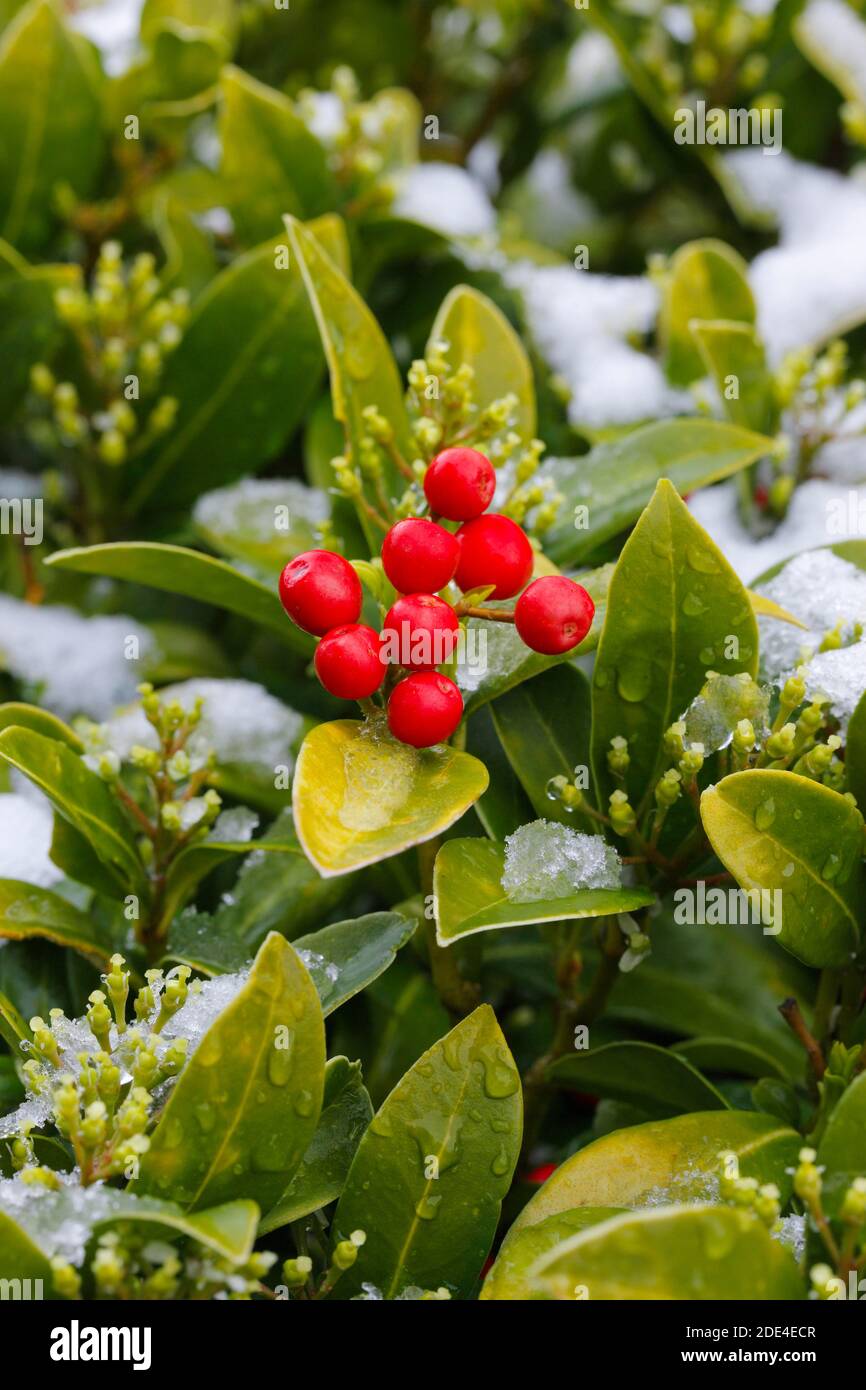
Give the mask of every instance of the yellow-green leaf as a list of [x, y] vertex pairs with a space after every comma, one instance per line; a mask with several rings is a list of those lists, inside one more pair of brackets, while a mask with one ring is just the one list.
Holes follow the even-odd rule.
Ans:
[[449, 292], [438, 311], [428, 342], [446, 341], [449, 345], [446, 357], [453, 371], [465, 363], [473, 368], [476, 400], [482, 408], [512, 392], [517, 398], [515, 430], [527, 444], [535, 435], [537, 427], [535, 392], [531, 364], [519, 336], [499, 308], [488, 298], [472, 287], [460, 284]]

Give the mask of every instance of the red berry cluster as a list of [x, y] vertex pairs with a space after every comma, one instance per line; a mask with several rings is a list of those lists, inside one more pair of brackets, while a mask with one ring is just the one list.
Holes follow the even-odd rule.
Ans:
[[[380, 553], [385, 573], [399, 596], [386, 615], [381, 634], [359, 622], [363, 595], [357, 573], [345, 559], [331, 551], [313, 550], [298, 556], [283, 569], [279, 587], [281, 601], [290, 618], [302, 629], [321, 638], [315, 654], [315, 670], [324, 687], [335, 696], [362, 701], [378, 691], [391, 667], [407, 672], [394, 684], [387, 701], [388, 724], [395, 737], [418, 748], [448, 740], [463, 716], [463, 700], [455, 682], [435, 669], [449, 660], [457, 645], [461, 616], [488, 616], [487, 612], [462, 603], [455, 607], [436, 595], [453, 581], [464, 594], [484, 588], [492, 599], [508, 599], [520, 593], [512, 615], [496, 609], [488, 615], [514, 622], [521, 638], [533, 651], [559, 655], [577, 646], [588, 632], [595, 609], [591, 598], [581, 586], [563, 576], [543, 577], [530, 583], [534, 554], [524, 530], [508, 516], [486, 512], [495, 492], [495, 472], [488, 458], [472, 448], [456, 447], [445, 449], [430, 463], [423, 485], [431, 517], [405, 519], [390, 527]], [[440, 519], [462, 523], [455, 533], [440, 524]]]

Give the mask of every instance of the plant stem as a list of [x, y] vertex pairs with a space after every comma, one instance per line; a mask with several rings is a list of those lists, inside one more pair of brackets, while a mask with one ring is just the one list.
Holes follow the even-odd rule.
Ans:
[[779, 1007], [779, 1011], [806, 1051], [814, 1076], [819, 1080], [823, 1077], [826, 1065], [821, 1047], [807, 1026], [800, 1010], [797, 1000], [792, 997], [785, 1000]]

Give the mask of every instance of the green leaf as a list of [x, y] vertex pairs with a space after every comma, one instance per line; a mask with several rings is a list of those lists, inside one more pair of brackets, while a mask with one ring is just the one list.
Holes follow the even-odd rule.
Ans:
[[[367, 433], [362, 416], [365, 407], [375, 404], [393, 427], [396, 445], [408, 463], [416, 456], [404, 400], [402, 381], [386, 338], [369, 308], [322, 247], [311, 230], [304, 227], [291, 216], [286, 221], [294, 259], [298, 263], [316, 319], [329, 370], [334, 415], [344, 426], [349, 444], [356, 457], [361, 438]], [[389, 482], [396, 483], [398, 478], [391, 472]]]
[[488, 788], [476, 803], [474, 809], [485, 831], [492, 839], [502, 840], [520, 826], [532, 820], [533, 809], [508, 760], [494, 726], [491, 714], [492, 704], [479, 709], [468, 723], [466, 749], [486, 766], [490, 780]]
[[0, 938], [19, 940], [40, 937], [77, 951], [92, 963], [101, 968], [106, 966], [114, 947], [113, 943], [106, 941], [96, 922], [58, 894], [13, 879], [0, 879]]
[[547, 1069], [546, 1077], [551, 1084], [637, 1105], [650, 1115], [669, 1116], [695, 1110], [730, 1109], [725, 1097], [687, 1060], [673, 1051], [646, 1042], [622, 1041], [576, 1052], [560, 1059]]
[[174, 1086], [141, 1164], [136, 1193], [169, 1195], [188, 1208], [200, 1208], [244, 1194], [266, 1212], [278, 1200], [296, 1170], [314, 1134], [321, 1106], [325, 1061], [324, 1024], [316, 990], [303, 964], [283, 937], [271, 933], [259, 951], [245, 985], [207, 1031]]
[[293, 804], [295, 827], [304, 852], [324, 877], [342, 874], [379, 861], [436, 836], [458, 819], [487, 788], [487, 771], [476, 758], [442, 744], [418, 751], [359, 721], [341, 720], [319, 725], [306, 736], [299, 753], [293, 783]]
[[512, 1230], [533, 1226], [547, 1217], [581, 1206], [651, 1207], [717, 1198], [721, 1151], [737, 1154], [740, 1177], [755, 1177], [760, 1183], [775, 1182], [785, 1196], [791, 1192], [791, 1176], [785, 1172], [795, 1163], [802, 1141], [797, 1133], [774, 1118], [749, 1111], [715, 1110], [642, 1123], [607, 1135], [575, 1153], [558, 1168], [522, 1211]]
[[84, 752], [84, 745], [74, 730], [53, 714], [34, 705], [20, 702], [7, 702], [0, 705], [0, 732], [12, 726], [26, 728], [46, 737], [60, 740], [75, 752], [80, 754]]
[[571, 778], [576, 767], [589, 768], [590, 688], [586, 677], [575, 667], [564, 665], [553, 668], [496, 699], [491, 706], [493, 721], [502, 746], [537, 815], [549, 820], [578, 826], [583, 830], [594, 829], [587, 816], [568, 811], [562, 803], [551, 799], [547, 792], [549, 780], [559, 774]]
[[703, 1072], [731, 1074], [759, 1079], [770, 1078], [787, 1080], [788, 1074], [785, 1068], [765, 1050], [743, 1042], [723, 1037], [702, 1036], [674, 1044], [671, 1051], [687, 1060]]
[[199, 227], [181, 201], [166, 193], [155, 199], [151, 219], [165, 256], [165, 264], [160, 278], [166, 292], [176, 288], [185, 288], [194, 300], [214, 277], [217, 271], [216, 257], [209, 236]]
[[469, 1296], [495, 1233], [502, 1199], [508, 1189], [519, 1151], [522, 1108], [518, 1073], [492, 1010], [484, 1004], [423, 1055], [394, 1089], [373, 1120], [356, 1153], [333, 1221], [334, 1239], [347, 1238], [356, 1228], [366, 1230], [367, 1239], [354, 1266], [342, 1277], [337, 1290], [339, 1298], [352, 1297], [366, 1281], [376, 1285], [387, 1299], [394, 1299], [410, 1284], [427, 1289], [446, 1285], [457, 1297]]
[[360, 1063], [338, 1056], [327, 1062], [321, 1115], [315, 1134], [294, 1177], [278, 1202], [259, 1224], [260, 1236], [300, 1219], [336, 1200], [341, 1194], [359, 1143], [373, 1116], [372, 1104], [363, 1083]]
[[[395, 912], [375, 912], [351, 920], [335, 923], [293, 941], [295, 949], [312, 953], [314, 958], [309, 963], [308, 968], [319, 993], [325, 1017], [360, 992], [389, 968], [398, 952], [413, 935], [416, 925], [412, 919]], [[328, 975], [329, 966], [337, 969], [336, 979]]]
[[863, 816], [840, 794], [792, 772], [757, 769], [728, 776], [701, 796], [701, 813], [704, 827], [716, 854], [745, 891], [764, 890], [774, 896], [761, 899], [761, 917], [783, 946], [811, 966], [844, 966], [859, 943], [865, 892], [861, 864], [863, 845]]
[[13, 1003], [4, 993], [0, 993], [0, 1035], [6, 1042], [14, 1056], [19, 1056], [19, 1044], [23, 1041], [28, 1041], [32, 1038], [31, 1030]]
[[639, 968], [621, 977], [609, 1004], [609, 1016], [615, 1022], [666, 1041], [670, 1036], [699, 1038], [709, 1033], [768, 1053], [788, 1077], [802, 1073], [802, 1049], [777, 1012], [779, 1003], [794, 994], [805, 1008], [814, 990], [813, 977], [791, 956], [777, 947], [772, 939], [747, 926], [678, 924], [668, 908], [652, 922], [652, 953], [641, 962]]
[[62, 277], [70, 282], [75, 281], [71, 268], [50, 266], [32, 268], [5, 255], [5, 248], [0, 247], [0, 254], [7, 263], [0, 265], [0, 357], [5, 365], [0, 384], [0, 420], [7, 422], [21, 404], [29, 388], [30, 369], [36, 362], [44, 362], [53, 356], [62, 332], [54, 306], [54, 292]]
[[[317, 530], [328, 512], [328, 499], [321, 489], [308, 487], [297, 479], [246, 480], [235, 486], [202, 495], [197, 504], [194, 517], [197, 530], [208, 546], [232, 561], [237, 561], [267, 576], [276, 576], [289, 561], [300, 553], [319, 546]], [[283, 515], [277, 508], [286, 510], [286, 525], [282, 525]]]
[[447, 840], [435, 859], [434, 878], [437, 936], [440, 945], [445, 946], [474, 933], [533, 923], [552, 922], [628, 912], [652, 904], [655, 895], [641, 887], [614, 889], [582, 889], [567, 897], [523, 903], [510, 901], [501, 883], [505, 862], [505, 847], [485, 839], [458, 839]]
[[160, 391], [179, 401], [176, 427], [147, 454], [128, 495], [129, 512], [180, 510], [204, 491], [256, 471], [277, 454], [304, 416], [318, 385], [322, 356], [315, 325], [296, 265], [282, 239], [241, 255], [215, 277], [196, 301], [180, 345], [169, 358], [160, 381]]
[[286, 212], [303, 219], [319, 216], [337, 204], [337, 190], [325, 150], [295, 110], [290, 100], [281, 92], [258, 81], [236, 67], [226, 67], [221, 78], [222, 105], [219, 125], [222, 153], [221, 174], [227, 187], [227, 206], [231, 212], [239, 238], [248, 245], [277, 235], [282, 228], [281, 218]]
[[692, 335], [691, 324], [692, 320], [731, 320], [754, 325], [756, 314], [755, 303], [747, 278], [748, 268], [737, 252], [723, 242], [707, 239], [690, 243], [680, 248], [671, 259], [665, 285], [659, 328], [665, 354], [668, 378], [676, 385], [685, 386], [705, 373], [704, 362]]
[[621, 1214], [621, 1209], [584, 1207], [554, 1215], [533, 1226], [507, 1236], [496, 1259], [487, 1276], [479, 1296], [480, 1301], [529, 1301], [543, 1296], [541, 1290], [528, 1278], [528, 1272], [537, 1260], [574, 1234]]
[[23, 1227], [17, 1208], [15, 1218], [0, 1206], [0, 1265], [3, 1269], [3, 1279], [42, 1280], [45, 1287], [51, 1288], [52, 1275], [49, 1260]]
[[848, 789], [854, 796], [861, 807], [866, 806], [866, 692], [860, 698], [849, 721], [845, 741], [845, 767]]
[[564, 498], [559, 521], [545, 537], [545, 550], [558, 565], [568, 566], [580, 564], [603, 544], [633, 524], [651, 498], [660, 478], [666, 478], [682, 494], [729, 477], [772, 451], [772, 440], [730, 424], [708, 419], [682, 419], [663, 420], [636, 429], [615, 440], [599, 445], [582, 458], [557, 460], [548, 470]]
[[[300, 857], [302, 852], [290, 825], [284, 829], [281, 824], [256, 841], [245, 839], [233, 840], [221, 833], [218, 822], [205, 838], [195, 841], [180, 852], [172, 862], [166, 874], [163, 907], [161, 921], [164, 930], [189, 899], [202, 879], [224, 861], [238, 855], [245, 856], [255, 851], [264, 854], [287, 854]], [[248, 951], [243, 959], [249, 959]]]
[[[593, 651], [597, 645], [604, 620], [607, 591], [613, 567], [607, 564], [598, 569], [574, 576], [589, 593], [595, 605], [595, 615], [589, 632], [577, 649], [560, 656], [549, 656], [537, 653], [527, 648], [512, 624], [472, 619], [467, 622], [468, 635], [464, 654], [458, 665], [455, 677], [463, 695], [467, 715], [526, 681], [575, 657]], [[484, 656], [482, 661], [469, 659], [476, 650]], [[537, 565], [535, 574], [551, 572], [550, 568], [542, 569]], [[491, 602], [489, 607], [510, 606]]]
[[438, 311], [428, 342], [446, 341], [449, 345], [447, 360], [453, 372], [466, 363], [473, 368], [476, 400], [482, 408], [512, 392], [517, 398], [515, 430], [526, 444], [533, 439], [537, 429], [535, 392], [531, 364], [521, 340], [503, 313], [489, 298], [469, 286], [459, 285], [449, 292]]
[[758, 629], [745, 590], [726, 559], [694, 519], [668, 480], [662, 480], [621, 554], [608, 590], [607, 613], [594, 669], [593, 694], [592, 759], [600, 805], [606, 806], [608, 794], [615, 786], [605, 758], [613, 736], [627, 737], [631, 761], [624, 785], [636, 810], [650, 795], [664, 764], [662, 741], [665, 731], [686, 709], [703, 684], [708, 667], [726, 675], [745, 670], [754, 676], [758, 658]]
[[[713, 378], [725, 411], [734, 425], [766, 434], [776, 429], [778, 413], [773, 392], [773, 381], [768, 368], [762, 342], [751, 324], [724, 320], [706, 321], [701, 319], [690, 322], [691, 332], [706, 368]], [[735, 383], [737, 395], [730, 395]]]
[[45, 562], [60, 569], [108, 576], [196, 599], [233, 612], [276, 633], [301, 653], [312, 656], [314, 643], [288, 620], [276, 594], [260, 583], [223, 561], [183, 547], [136, 540], [57, 551]]
[[0, 732], [0, 757], [24, 775], [48, 797], [57, 812], [66, 818], [85, 839], [94, 853], [127, 892], [143, 891], [147, 887], [144, 871], [136, 849], [134, 832], [107, 785], [86, 767], [82, 760], [65, 744], [27, 729], [12, 727]]
[[[651, 1299], [688, 1300], [798, 1300], [804, 1297], [804, 1282], [791, 1253], [770, 1235], [765, 1225], [752, 1212], [708, 1205], [689, 1205], [613, 1215], [570, 1233], [559, 1234], [560, 1217], [543, 1232], [535, 1228], [507, 1245], [509, 1267], [529, 1292], [524, 1296], [553, 1300], [640, 1301]], [[537, 1247], [548, 1235], [560, 1237], [537, 1254]], [[495, 1281], [488, 1297], [497, 1297]], [[498, 1296], [514, 1297], [510, 1291]]]
[[38, 1200], [3, 1210], [4, 1198], [0, 1194], [0, 1261], [6, 1274], [8, 1254], [34, 1260], [34, 1251], [45, 1261], [59, 1251], [58, 1232], [68, 1231], [73, 1224], [84, 1227], [82, 1239], [90, 1240], [97, 1232], [119, 1225], [144, 1225], [151, 1228], [155, 1238], [164, 1233], [192, 1239], [221, 1258], [241, 1265], [248, 1259], [255, 1239], [258, 1210], [252, 1201], [243, 1200], [227, 1203], [190, 1216], [173, 1203], [101, 1185], [97, 1188], [78, 1189], [70, 1187], [40, 1193]]
[[98, 67], [91, 48], [67, 30], [50, 0], [34, 0], [7, 26], [0, 45], [0, 234], [23, 249], [43, 246], [56, 220], [54, 198], [57, 184], [67, 185], [82, 199], [92, 191], [103, 160], [105, 145], [100, 106]]
[[111, 899], [120, 900], [127, 896], [126, 883], [122, 883], [98, 856], [87, 839], [62, 815], [55, 813], [49, 856], [54, 864], [61, 869], [64, 875], [75, 882], [91, 888], [96, 892]]
[[140, 23], [141, 37], [144, 43], [152, 43], [167, 21], [192, 29], [208, 30], [222, 39], [226, 45], [230, 43], [236, 30], [238, 22], [234, 0], [145, 0]]
[[826, 1211], [835, 1214], [838, 1210], [846, 1190], [855, 1179], [866, 1175], [866, 1074], [860, 1073], [852, 1081], [834, 1107], [818, 1149], [818, 1162], [825, 1170], [822, 1188], [822, 1199]]
[[860, 61], [866, 46], [866, 25], [855, 7], [823, 7], [816, 5], [806, 5], [793, 19], [791, 29], [793, 37], [806, 58], [833, 84], [855, 110], [866, 107], [866, 78]]

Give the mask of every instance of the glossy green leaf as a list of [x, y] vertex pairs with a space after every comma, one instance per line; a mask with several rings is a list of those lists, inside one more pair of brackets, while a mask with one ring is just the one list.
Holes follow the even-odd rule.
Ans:
[[106, 940], [94, 919], [54, 892], [12, 879], [0, 879], [0, 938], [22, 940], [38, 937], [75, 950], [99, 967], [105, 967], [114, 948], [114, 944]]
[[755, 1079], [768, 1078], [788, 1079], [786, 1069], [766, 1051], [747, 1043], [723, 1037], [702, 1036], [674, 1044], [671, 1050], [705, 1073], [717, 1073], [739, 1075]]
[[354, 1266], [340, 1279], [338, 1297], [352, 1297], [366, 1281], [378, 1286], [386, 1299], [394, 1299], [409, 1285], [432, 1289], [445, 1285], [458, 1297], [469, 1296], [496, 1231], [501, 1201], [507, 1191], [519, 1151], [522, 1110], [519, 1077], [492, 1010], [484, 1004], [419, 1059], [378, 1110], [355, 1155], [333, 1223], [334, 1239], [342, 1239], [360, 1227], [368, 1234]]
[[466, 750], [481, 761], [487, 768], [490, 781], [487, 790], [475, 804], [474, 809], [485, 831], [492, 839], [502, 840], [520, 826], [533, 819], [533, 809], [509, 762], [495, 729], [490, 711], [494, 707], [490, 704], [478, 710], [468, 723]]
[[473, 933], [527, 924], [596, 917], [632, 911], [654, 902], [654, 895], [648, 890], [637, 886], [617, 889], [582, 889], [567, 897], [531, 902], [516, 902], [509, 899], [501, 883], [505, 862], [505, 847], [485, 839], [458, 839], [447, 840], [436, 858], [434, 878], [437, 936], [440, 945], [445, 946]]
[[318, 386], [322, 356], [315, 325], [295, 262], [281, 237], [240, 256], [218, 275], [197, 299], [180, 345], [168, 360], [160, 382], [160, 390], [179, 402], [176, 426], [142, 463], [127, 501], [130, 512], [180, 509], [206, 490], [259, 470], [263, 462], [275, 456], [302, 419]]
[[848, 789], [855, 797], [860, 807], [866, 806], [866, 692], [858, 702], [849, 721], [845, 741], [845, 766]]
[[[537, 1237], [530, 1245], [530, 1259], [523, 1276], [531, 1297], [558, 1300], [588, 1299], [594, 1301], [690, 1300], [708, 1301], [800, 1300], [804, 1295], [804, 1282], [792, 1255], [753, 1213], [730, 1207], [703, 1205], [663, 1207], [658, 1210], [620, 1213], [566, 1235], [531, 1259], [540, 1231], [520, 1233]], [[522, 1268], [523, 1245], [515, 1241], [508, 1258]]]
[[750, 323], [725, 320], [706, 321], [702, 319], [691, 323], [691, 333], [707, 370], [715, 383], [723, 407], [732, 423], [765, 434], [772, 432], [776, 428], [778, 414], [773, 391], [773, 381], [768, 368], [763, 345], [754, 327]]
[[166, 257], [161, 279], [165, 290], [185, 288], [194, 300], [214, 277], [217, 271], [216, 257], [208, 234], [198, 225], [179, 199], [166, 194], [156, 199], [151, 216], [154, 229]]
[[4, 994], [0, 992], [0, 1036], [4, 1039], [14, 1056], [18, 1055], [20, 1042], [30, 1040], [32, 1035], [29, 1027], [12, 1001]]
[[744, 891], [762, 890], [761, 918], [786, 948], [809, 965], [839, 967], [847, 963], [860, 940], [864, 895], [861, 861], [863, 846], [863, 817], [841, 794], [791, 772], [759, 769], [731, 775], [702, 795], [701, 816], [713, 849]]
[[319, 992], [325, 1017], [357, 994], [390, 967], [397, 953], [408, 941], [413, 934], [416, 924], [412, 919], [395, 912], [375, 912], [351, 920], [332, 924], [294, 941], [295, 950], [313, 953], [307, 967]]
[[668, 1116], [696, 1110], [730, 1109], [724, 1097], [693, 1064], [673, 1051], [646, 1042], [622, 1041], [575, 1052], [556, 1061], [545, 1074], [551, 1084], [602, 1097], [633, 1103], [651, 1115]]
[[689, 243], [679, 249], [671, 259], [664, 291], [660, 323], [660, 332], [665, 352], [668, 377], [674, 384], [684, 386], [704, 374], [704, 363], [691, 331], [692, 320], [728, 320], [754, 324], [756, 315], [755, 302], [747, 280], [748, 267], [735, 250], [723, 242], [707, 239]]
[[667, 478], [681, 495], [733, 475], [769, 453], [773, 441], [731, 424], [704, 418], [677, 418], [648, 424], [598, 446], [581, 459], [558, 460], [548, 469], [565, 499], [557, 523], [545, 537], [545, 550], [561, 566], [578, 565], [608, 540], [632, 525], [651, 498], [660, 478]]
[[[205, 494], [198, 501], [194, 519], [198, 531], [208, 545], [232, 561], [238, 561], [269, 577], [276, 576], [295, 555], [319, 546], [318, 529], [328, 512], [328, 500], [322, 490], [308, 487], [296, 479], [268, 480], [245, 480], [236, 486]], [[287, 514], [286, 525], [282, 512], [277, 524], [277, 508], [284, 508]]]
[[102, 163], [105, 147], [100, 107], [99, 70], [92, 50], [66, 28], [56, 7], [47, 0], [34, 0], [7, 26], [0, 45], [0, 234], [21, 248], [42, 246], [56, 221], [54, 201], [56, 184], [65, 183], [81, 198], [90, 194]]
[[451, 1025], [451, 1020], [428, 974], [418, 972], [410, 952], [399, 956], [390, 969], [364, 990], [358, 1009], [363, 1009], [367, 1036], [374, 1038], [370, 1059], [365, 1062], [365, 1081], [375, 1106], [381, 1104], [419, 1057], [447, 1033]]
[[48, 797], [57, 812], [63, 816], [82, 834], [97, 857], [127, 891], [142, 890], [146, 885], [143, 868], [137, 852], [134, 831], [108, 786], [65, 744], [25, 728], [11, 727], [0, 733], [0, 757], [25, 776]]
[[655, 1207], [682, 1202], [717, 1199], [720, 1152], [736, 1153], [741, 1177], [756, 1177], [760, 1183], [776, 1182], [783, 1194], [791, 1192], [791, 1179], [785, 1170], [793, 1165], [802, 1142], [800, 1136], [774, 1118], [749, 1111], [712, 1110], [636, 1125], [599, 1138], [564, 1161], [522, 1211], [513, 1230], [531, 1226], [550, 1216], [581, 1206]]
[[527, 1301], [543, 1297], [542, 1290], [529, 1279], [528, 1271], [538, 1259], [572, 1235], [622, 1214], [620, 1208], [585, 1207], [553, 1215], [534, 1225], [507, 1236], [493, 1265], [488, 1273], [479, 1296], [480, 1301]]
[[82, 573], [103, 575], [190, 597], [233, 612], [276, 633], [301, 653], [312, 655], [313, 641], [288, 620], [275, 593], [225, 562], [184, 547], [136, 540], [56, 551], [47, 561], [49, 565]]
[[[463, 656], [458, 664], [456, 678], [464, 698], [466, 712], [470, 713], [527, 681], [575, 656], [593, 651], [598, 643], [604, 620], [607, 591], [613, 567], [607, 565], [574, 576], [590, 594], [595, 605], [595, 613], [590, 631], [578, 648], [561, 656], [548, 656], [533, 651], [525, 645], [512, 624], [472, 619], [467, 623], [468, 635]], [[537, 565], [536, 574], [551, 572], [549, 568], [541, 571]], [[483, 656], [483, 660], [471, 660], [474, 655]], [[489, 606], [496, 607], [497, 603], [492, 601]]]
[[324, 1023], [316, 989], [300, 959], [283, 937], [271, 933], [256, 956], [248, 980], [207, 1031], [176, 1082], [142, 1161], [135, 1192], [168, 1196], [191, 1209], [244, 1196], [268, 1211], [278, 1200], [296, 1170], [314, 1134], [321, 1106], [325, 1061]]
[[647, 1031], [661, 1040], [712, 1035], [760, 1049], [771, 1056], [787, 1076], [801, 1076], [803, 1050], [780, 1016], [777, 1007], [787, 996], [796, 995], [808, 1015], [814, 982], [809, 971], [754, 927], [730, 925], [689, 925], [676, 922], [668, 909], [652, 921], [652, 953], [633, 971], [621, 977], [610, 999], [608, 1017], [631, 1030]]
[[392, 739], [388, 734], [351, 719], [318, 725], [305, 738], [298, 757], [293, 784], [293, 806], [296, 832], [306, 855], [324, 877], [338, 875], [387, 858], [439, 834], [460, 817], [484, 791], [488, 782], [486, 769], [474, 757], [441, 744], [420, 751]]
[[17, 1208], [15, 1216], [4, 1209], [0, 1198], [0, 1263], [4, 1279], [42, 1280], [44, 1288], [50, 1289], [52, 1276], [49, 1260], [21, 1224]]
[[10, 727], [15, 726], [29, 729], [46, 737], [58, 739], [74, 751], [80, 754], [84, 752], [84, 745], [74, 730], [53, 714], [34, 705], [21, 702], [7, 702], [0, 705], [0, 732]]
[[663, 769], [663, 733], [684, 711], [703, 685], [708, 668], [723, 674], [757, 670], [758, 630], [744, 587], [720, 551], [694, 519], [668, 480], [662, 480], [621, 554], [609, 587], [606, 620], [599, 645], [593, 680], [592, 762], [601, 805], [615, 787], [605, 758], [612, 738], [621, 735], [629, 740], [630, 766], [624, 782], [633, 805], [639, 809]]
[[866, 1176], [866, 1074], [860, 1073], [849, 1085], [833, 1109], [818, 1149], [818, 1163], [825, 1169], [822, 1196], [826, 1211], [836, 1213], [847, 1189], [854, 1180]]
[[[402, 383], [388, 343], [371, 311], [319, 243], [313, 233], [290, 216], [286, 220], [294, 260], [298, 263], [318, 326], [329, 370], [334, 416], [343, 424], [351, 450], [357, 451], [361, 438], [367, 433], [362, 416], [364, 407], [376, 405], [393, 427], [397, 447], [409, 462], [415, 455], [404, 400]], [[392, 475], [389, 480], [403, 491], [405, 485]]]
[[263, 1218], [259, 1226], [260, 1236], [300, 1219], [336, 1200], [341, 1194], [359, 1143], [373, 1116], [373, 1107], [363, 1083], [360, 1063], [338, 1056], [327, 1062], [321, 1115], [315, 1134], [294, 1177], [278, 1202]]
[[173, 22], [189, 29], [209, 30], [228, 44], [234, 35], [238, 21], [235, 0], [145, 0], [140, 23], [141, 39], [146, 43], [152, 42], [167, 22]]
[[238, 235], [245, 244], [253, 244], [278, 234], [282, 228], [282, 217], [286, 212], [303, 219], [325, 213], [337, 203], [336, 185], [325, 150], [282, 92], [257, 81], [239, 68], [226, 67], [221, 78], [222, 105], [219, 126], [222, 153], [221, 174], [227, 188], [227, 202]]
[[110, 899], [121, 900], [127, 896], [127, 887], [99, 857], [86, 837], [69, 821], [61, 814], [55, 812], [49, 857], [68, 879], [85, 886]]
[[499, 308], [488, 298], [470, 286], [458, 285], [448, 293], [438, 312], [430, 336], [430, 343], [444, 341], [450, 344], [446, 359], [454, 371], [466, 363], [474, 370], [474, 387], [477, 401], [482, 408], [512, 392], [517, 399], [515, 430], [527, 444], [535, 435], [537, 427], [535, 392], [531, 364], [520, 338]]
[[[193, 842], [179, 853], [172, 862], [165, 876], [164, 900], [161, 921], [164, 931], [194, 893], [199, 883], [214, 869], [228, 859], [238, 856], [245, 856], [254, 851], [264, 854], [286, 854], [300, 857], [302, 852], [289, 824], [284, 830], [281, 825], [258, 840], [236, 839], [220, 834], [218, 822], [206, 837]], [[249, 958], [249, 950], [244, 959]]]
[[572, 779], [576, 766], [589, 769], [590, 709], [590, 689], [586, 677], [575, 667], [563, 665], [551, 669], [499, 697], [490, 705], [493, 721], [502, 746], [537, 815], [551, 821], [557, 821], [587, 830], [593, 829], [587, 816], [568, 811], [562, 803], [551, 799], [547, 792], [549, 780], [560, 774]]

